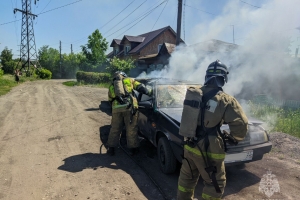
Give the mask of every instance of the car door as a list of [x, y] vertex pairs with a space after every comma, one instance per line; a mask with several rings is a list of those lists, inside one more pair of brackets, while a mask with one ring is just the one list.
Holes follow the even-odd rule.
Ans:
[[[154, 111], [153, 104], [154, 99], [153, 96], [150, 96], [143, 94], [139, 96], [139, 113], [138, 124], [139, 130], [143, 135], [145, 137], [152, 142], [153, 142], [153, 138], [154, 136], [152, 128], [152, 124]], [[153, 91], [153, 87], [151, 85], [151, 87]]]

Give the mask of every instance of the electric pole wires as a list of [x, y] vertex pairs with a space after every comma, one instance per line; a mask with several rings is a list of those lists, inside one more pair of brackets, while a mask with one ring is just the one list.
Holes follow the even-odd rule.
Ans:
[[25, 68], [26, 70], [27, 75], [30, 75], [30, 66], [33, 66], [34, 68], [39, 67], [39, 64], [37, 60], [36, 46], [35, 41], [33, 25], [33, 21], [37, 15], [31, 13], [31, 0], [22, 0], [22, 10], [21, 10], [17, 8], [14, 9], [14, 13], [18, 12], [17, 11], [22, 13], [22, 17], [21, 38], [20, 54], [21, 54], [20, 60], [22, 64], [21, 69]]

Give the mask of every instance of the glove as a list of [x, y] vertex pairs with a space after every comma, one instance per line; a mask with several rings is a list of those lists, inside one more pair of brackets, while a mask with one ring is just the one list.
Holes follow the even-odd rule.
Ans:
[[235, 147], [238, 143], [238, 141], [230, 134], [224, 130], [223, 131], [224, 137], [226, 142], [230, 144], [231, 145], [235, 145]]

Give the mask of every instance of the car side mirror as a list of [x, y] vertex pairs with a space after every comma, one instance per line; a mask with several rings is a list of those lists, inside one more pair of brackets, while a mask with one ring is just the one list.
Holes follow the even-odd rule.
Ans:
[[147, 109], [152, 108], [152, 103], [149, 101], [142, 101], [138, 103], [139, 107], [140, 108], [142, 108]]

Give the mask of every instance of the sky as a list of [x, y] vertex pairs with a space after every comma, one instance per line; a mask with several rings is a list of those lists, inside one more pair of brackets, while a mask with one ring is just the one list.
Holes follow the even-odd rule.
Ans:
[[[200, 21], [189, 30], [188, 42], [194, 44], [187, 47], [178, 47], [169, 60], [169, 64], [164, 70], [156, 71], [146, 75], [149, 77], [160, 77], [177, 78], [204, 83], [205, 73], [208, 65], [218, 59], [229, 68], [229, 81], [224, 87], [225, 92], [234, 96], [248, 100], [253, 98], [256, 94], [265, 94], [280, 100], [295, 100], [300, 101], [300, 96], [299, 92], [300, 84], [300, 79], [299, 60], [286, 53], [287, 46], [293, 55], [300, 42], [299, 31], [294, 27], [299, 27], [300, 21], [300, 0], [283, 0], [260, 1], [262, 3], [246, 1], [258, 7], [249, 6], [248, 4], [233, 0], [227, 2], [221, 9], [218, 15], [206, 20]], [[225, 49], [219, 49], [219, 51], [209, 55], [201, 53], [201, 50], [211, 38], [230, 42], [231, 37], [230, 31], [227, 31], [229, 24], [234, 24], [235, 29], [236, 43], [240, 46], [235, 50], [227, 53]]]
[[[176, 32], [177, 28], [177, 12], [178, 0], [60, 0], [36, 0], [32, 0], [31, 12], [39, 16], [34, 19], [34, 30], [36, 46], [36, 50], [45, 45], [58, 49], [60, 40], [62, 45], [62, 53], [70, 53], [72, 44], [73, 52], [77, 53], [81, 51], [80, 46], [87, 43], [87, 37], [98, 28], [110, 45], [112, 39], [120, 39], [125, 35], [138, 35], [167, 26], [171, 26]], [[264, 14], [260, 15], [258, 13], [268, 13], [275, 9], [273, 14], [285, 15], [288, 20], [283, 28], [278, 27], [277, 31], [280, 31], [289, 36], [292, 42], [291, 51], [293, 55], [300, 42], [300, 30], [295, 29], [300, 26], [299, 16], [292, 16], [288, 9], [290, 4], [291, 9], [296, 10], [296, 2], [299, 6], [300, 1], [290, 0], [282, 1], [283, 7], [271, 7], [278, 1], [264, 0], [184, 0], [181, 34], [182, 39], [189, 45], [205, 41], [209, 39], [216, 39], [235, 44], [244, 45], [249, 37], [248, 31], [252, 29], [267, 24], [273, 27], [278, 25], [271, 18], [269, 22], [264, 22]], [[20, 53], [19, 48], [21, 41], [21, 30], [22, 14], [19, 12], [13, 13], [14, 8], [22, 9], [22, 0], [0, 0], [0, 52], [6, 47], [13, 50], [14, 58], [18, 58]], [[257, 17], [247, 16], [248, 11]]]

